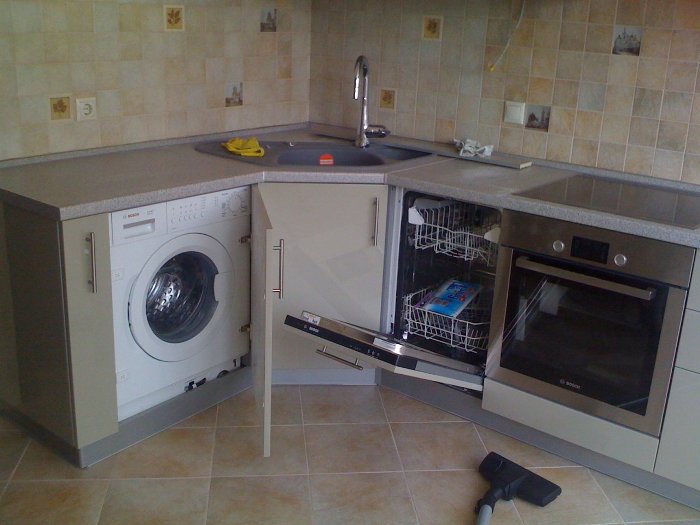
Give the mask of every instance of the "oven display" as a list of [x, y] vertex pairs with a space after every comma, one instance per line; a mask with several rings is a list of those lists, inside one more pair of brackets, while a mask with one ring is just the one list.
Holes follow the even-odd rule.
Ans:
[[574, 236], [573, 235], [570, 256], [598, 263], [605, 264], [607, 263], [609, 248], [609, 244], [581, 237]]

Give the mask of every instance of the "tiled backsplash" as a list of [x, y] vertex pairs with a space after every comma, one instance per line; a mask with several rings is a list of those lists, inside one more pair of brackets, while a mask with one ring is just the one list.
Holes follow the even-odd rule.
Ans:
[[[359, 54], [368, 56], [370, 72], [370, 121], [385, 125], [396, 134], [444, 142], [469, 137], [511, 153], [700, 183], [700, 89], [698, 66], [700, 51], [700, 3], [696, 0], [525, 0], [524, 15], [514, 32], [522, 0], [178, 0], [184, 8], [184, 27], [166, 31], [164, 2], [153, 0], [0, 0], [0, 159], [309, 120], [354, 127], [359, 119], [358, 103], [352, 100], [353, 64]], [[526, 102], [526, 125], [502, 123], [505, 101]], [[96, 98], [97, 120], [75, 121], [75, 99]], [[71, 117], [61, 111], [64, 97], [69, 97]], [[613, 54], [613, 46], [622, 47], [625, 54]], [[642, 41], [636, 57], [635, 41]]]
[[[141, 0], [0, 0], [0, 159], [18, 157], [263, 126], [308, 121], [310, 0], [176, 0], [172, 2]], [[96, 98], [96, 119], [76, 121], [76, 99]], [[69, 113], [51, 110], [65, 108], [65, 96], [69, 102]], [[171, 24], [166, 26], [167, 14], [171, 15]]]
[[[696, 0], [525, 0], [524, 17], [510, 38], [520, 14], [520, 0], [448, 0], [313, 1], [312, 38], [311, 119], [354, 127], [359, 113], [351, 97], [353, 61], [358, 54], [368, 55], [370, 66], [371, 120], [385, 125], [400, 135], [445, 142], [469, 136], [505, 152], [691, 182], [700, 185], [700, 103], [698, 71], [700, 48], [700, 3]], [[548, 117], [548, 131], [529, 126], [502, 123], [505, 100], [528, 103], [527, 116]], [[442, 40], [423, 39], [421, 22], [424, 16], [443, 16]], [[395, 89], [396, 107], [393, 111], [378, 108], [380, 89]], [[613, 54], [613, 45], [641, 40], [638, 57], [633, 46], [623, 54]], [[512, 38], [501, 60], [492, 66]]]

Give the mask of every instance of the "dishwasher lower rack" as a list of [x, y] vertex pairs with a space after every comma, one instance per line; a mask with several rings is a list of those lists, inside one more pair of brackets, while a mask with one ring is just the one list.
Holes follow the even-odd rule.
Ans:
[[487, 351], [490, 322], [491, 303], [485, 298], [485, 294], [481, 294], [456, 317], [446, 315], [426, 310], [418, 306], [425, 295], [431, 292], [434, 288], [426, 287], [403, 297], [403, 318], [407, 334], [416, 335], [425, 339], [441, 342], [451, 347], [470, 352]]
[[497, 252], [497, 244], [486, 239], [485, 235], [499, 224], [498, 213], [483, 213], [480, 208], [472, 204], [460, 202], [446, 201], [435, 207], [415, 210], [420, 214], [421, 220], [416, 226], [415, 233], [415, 249], [433, 249], [436, 253], [440, 253], [467, 261], [479, 260], [489, 266], [495, 265]]

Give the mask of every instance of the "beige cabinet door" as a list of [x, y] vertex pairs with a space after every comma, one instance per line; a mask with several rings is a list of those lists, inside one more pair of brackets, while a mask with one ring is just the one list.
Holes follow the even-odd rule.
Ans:
[[272, 361], [274, 369], [312, 369], [345, 367], [314, 352], [314, 346], [307, 338], [284, 327], [285, 315], [299, 316], [305, 311], [372, 329], [379, 329], [384, 256], [387, 201], [387, 187], [380, 185], [330, 184], [301, 184], [267, 183], [259, 185], [259, 191], [266, 208], [274, 237], [271, 242], [276, 246], [284, 244], [283, 258], [278, 250], [274, 255], [283, 266], [280, 287], [283, 291], [273, 297], [272, 316]]
[[274, 238], [269, 218], [258, 187], [254, 186], [252, 190], [252, 202], [251, 303], [251, 365], [253, 369], [253, 377], [256, 408], [261, 436], [264, 456], [268, 457], [270, 453], [271, 425], [271, 375], [273, 290], [275, 282]]
[[77, 448], [81, 448], [118, 431], [111, 280], [109, 229], [109, 214], [102, 214], [61, 222], [64, 279], [69, 345], [69, 369]]
[[677, 367], [675, 368], [660, 440], [659, 450], [654, 471], [655, 473], [700, 491], [700, 456], [698, 452], [698, 443], [700, 443], [700, 375]]

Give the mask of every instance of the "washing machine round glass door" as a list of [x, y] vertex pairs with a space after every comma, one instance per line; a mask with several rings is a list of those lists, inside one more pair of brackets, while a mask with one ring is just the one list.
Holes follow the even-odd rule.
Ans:
[[186, 234], [170, 240], [163, 245], [149, 258], [132, 286], [129, 304], [129, 322], [132, 334], [138, 345], [151, 356], [162, 361], [180, 361], [193, 356], [206, 348], [207, 341], [216, 331], [226, 328], [220, 324], [226, 322], [225, 312], [233, 294], [233, 264], [227, 251], [218, 241], [204, 234]]

